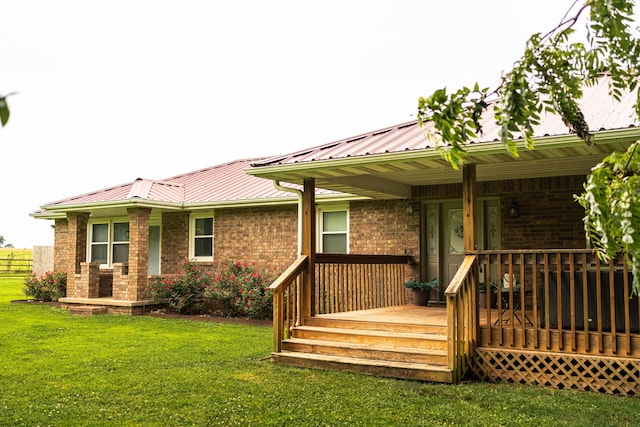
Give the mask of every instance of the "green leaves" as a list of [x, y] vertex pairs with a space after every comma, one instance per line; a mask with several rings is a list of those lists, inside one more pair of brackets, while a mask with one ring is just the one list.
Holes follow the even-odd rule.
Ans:
[[[497, 96], [498, 101], [492, 104], [495, 121], [500, 130], [500, 138], [506, 149], [512, 156], [517, 157], [519, 148], [516, 141], [522, 139], [527, 149], [534, 149], [534, 127], [539, 124], [543, 113], [559, 114], [569, 129], [589, 145], [593, 145], [593, 138], [578, 102], [582, 98], [584, 84], [592, 84], [597, 77], [605, 73], [611, 76], [610, 95], [618, 100], [624, 91], [635, 89], [638, 83], [636, 72], [640, 57], [640, 42], [633, 37], [631, 28], [633, 9], [633, 0], [591, 0], [578, 9], [575, 14], [544, 35], [536, 33], [528, 40], [522, 57], [514, 63], [513, 68], [502, 76], [500, 85], [494, 90], [464, 87], [450, 94], [444, 89], [437, 90], [429, 97], [420, 97], [418, 105], [418, 120], [421, 125], [428, 123], [432, 125], [426, 132], [429, 139], [433, 141], [443, 157], [456, 169], [463, 163], [466, 152], [465, 145], [482, 133], [481, 116], [489, 106], [487, 99]], [[586, 41], [571, 41], [575, 34], [573, 28], [585, 10], [589, 11]], [[635, 107], [640, 118], [640, 99]]]
[[437, 90], [430, 96], [426, 98], [420, 96], [419, 103], [418, 121], [422, 125], [428, 122], [434, 122], [434, 131], [427, 131], [426, 136], [428, 140], [432, 141], [443, 157], [456, 169], [462, 164], [465, 152], [465, 145], [473, 139], [482, 128], [480, 122], [482, 112], [487, 108], [486, 98], [488, 89], [479, 89], [477, 82], [473, 89], [465, 87], [449, 95], [445, 88]]
[[[639, 84], [637, 71], [640, 60], [640, 42], [632, 31], [634, 4], [633, 0], [589, 0], [581, 6], [570, 16], [546, 34], [535, 33], [528, 41], [523, 55], [502, 77], [500, 85], [494, 90], [465, 87], [448, 95], [445, 89], [439, 89], [431, 96], [418, 100], [418, 120], [421, 125], [430, 124], [426, 132], [428, 138], [433, 141], [442, 156], [457, 170], [463, 162], [467, 144], [483, 132], [481, 117], [491, 104], [487, 100], [496, 96], [498, 101], [491, 103], [500, 138], [506, 150], [514, 157], [518, 157], [520, 139], [528, 150], [535, 147], [534, 130], [541, 120], [542, 114], [558, 114], [569, 129], [588, 145], [593, 145], [593, 138], [579, 104], [584, 86], [592, 84], [605, 73], [610, 76], [609, 95], [618, 101], [624, 92], [637, 90]], [[587, 237], [603, 261], [610, 259], [622, 250], [632, 268], [634, 276], [634, 292], [640, 293], [640, 156], [637, 142], [624, 153], [613, 153], [593, 169], [585, 184], [584, 193], [575, 199], [585, 208], [584, 224]], [[573, 29], [585, 11], [588, 11], [585, 40], [573, 40], [576, 36]], [[635, 104], [636, 115], [640, 118], [640, 95]]]
[[10, 113], [7, 101], [6, 100], [6, 96], [0, 96], [0, 124], [1, 126], [5, 126], [9, 119]]
[[585, 210], [584, 224], [587, 237], [601, 260], [607, 261], [613, 258], [621, 251], [623, 255], [631, 266], [634, 278], [633, 287], [634, 293], [640, 294], [640, 140], [631, 145], [625, 153], [614, 152], [593, 168], [584, 186], [584, 194], [574, 197]]

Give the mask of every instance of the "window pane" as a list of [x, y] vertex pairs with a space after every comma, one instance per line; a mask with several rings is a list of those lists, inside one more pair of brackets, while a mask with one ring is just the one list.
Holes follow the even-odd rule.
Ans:
[[346, 234], [327, 234], [323, 236], [323, 253], [347, 253], [347, 241]]
[[213, 218], [199, 218], [195, 220], [195, 236], [213, 236]]
[[102, 264], [107, 264], [107, 252], [108, 244], [91, 244], [91, 262], [98, 262]]
[[93, 224], [92, 229], [92, 242], [107, 242], [108, 240], [108, 224]]
[[113, 224], [114, 228], [114, 242], [128, 242], [129, 240], [129, 223], [115, 223]]
[[128, 263], [129, 244], [113, 244], [113, 256], [112, 263]]
[[208, 257], [212, 256], [213, 252], [213, 237], [207, 237], [205, 238], [196, 238], [194, 243], [195, 245], [194, 255], [197, 257]]
[[347, 231], [347, 211], [337, 211], [335, 212], [323, 212], [323, 231]]

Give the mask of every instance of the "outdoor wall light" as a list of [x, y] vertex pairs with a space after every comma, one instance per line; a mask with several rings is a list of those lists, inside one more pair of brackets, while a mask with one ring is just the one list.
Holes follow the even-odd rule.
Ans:
[[509, 216], [513, 218], [517, 218], [519, 215], [519, 207], [515, 201], [513, 198], [510, 206], [509, 209]]

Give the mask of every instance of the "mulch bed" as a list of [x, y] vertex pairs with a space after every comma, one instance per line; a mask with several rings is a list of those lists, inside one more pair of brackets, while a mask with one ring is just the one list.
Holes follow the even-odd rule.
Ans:
[[226, 317], [200, 314], [202, 315], [185, 315], [174, 313], [166, 312], [162, 310], [157, 310], [149, 313], [146, 315], [153, 317], [164, 318], [179, 319], [195, 321], [199, 321], [221, 323], [230, 323], [257, 326], [272, 326], [272, 320], [258, 320], [246, 318]]
[[[197, 315], [186, 315], [168, 312], [162, 309], [160, 310], [155, 310], [145, 314], [152, 317], [172, 319], [179, 319], [195, 321], [199, 321], [221, 323], [230, 323], [257, 326], [272, 326], [272, 320], [258, 320], [246, 318], [240, 318], [219, 316], [207, 315], [203, 314]], [[11, 300], [10, 302], [14, 304], [41, 305], [46, 305], [56, 307], [60, 307], [60, 303], [56, 301], [52, 302], [35, 301], [28, 299], [22, 300]]]

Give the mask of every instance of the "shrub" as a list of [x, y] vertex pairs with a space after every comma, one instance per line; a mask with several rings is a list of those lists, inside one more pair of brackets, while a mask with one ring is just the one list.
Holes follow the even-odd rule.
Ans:
[[60, 298], [66, 296], [66, 287], [67, 277], [66, 273], [60, 272], [47, 272], [44, 276], [38, 277], [35, 274], [29, 277], [25, 278], [23, 290], [26, 296], [32, 297], [35, 301], [56, 301]]
[[181, 314], [194, 314], [202, 312], [202, 297], [204, 289], [213, 282], [212, 277], [206, 274], [202, 268], [197, 264], [187, 260], [184, 264], [184, 269], [176, 277], [164, 276], [155, 276], [150, 283], [150, 295], [155, 301], [167, 303], [171, 309]]
[[267, 319], [272, 317], [272, 304], [273, 298], [269, 286], [273, 279], [269, 274], [265, 274], [256, 267], [243, 263], [228, 261], [226, 267], [204, 291], [204, 300], [212, 313], [230, 316], [244, 316], [255, 319]]

